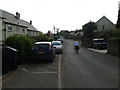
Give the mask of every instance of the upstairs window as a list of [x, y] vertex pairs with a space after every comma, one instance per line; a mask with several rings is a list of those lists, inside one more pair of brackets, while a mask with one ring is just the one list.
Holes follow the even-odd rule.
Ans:
[[12, 31], [12, 25], [8, 25], [8, 31]]
[[23, 33], [25, 30], [24, 26], [22, 29]]
[[19, 31], [19, 26], [16, 26], [16, 31]]

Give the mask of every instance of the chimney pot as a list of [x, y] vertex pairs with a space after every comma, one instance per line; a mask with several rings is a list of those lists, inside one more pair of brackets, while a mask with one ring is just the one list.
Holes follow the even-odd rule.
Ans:
[[32, 20], [30, 20], [30, 25], [32, 25]]
[[17, 11], [16, 13], [16, 18], [19, 19], [20, 19], [20, 15]]

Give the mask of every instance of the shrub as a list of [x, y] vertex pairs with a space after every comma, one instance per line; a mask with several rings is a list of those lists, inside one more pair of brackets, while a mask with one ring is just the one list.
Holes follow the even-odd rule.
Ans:
[[107, 39], [110, 41], [115, 40], [113, 41], [117, 40], [120, 40], [120, 38], [116, 37], [112, 37]]
[[18, 50], [19, 54], [18, 55], [20, 62], [21, 63], [28, 60], [31, 53], [31, 49], [34, 42], [34, 40], [29, 38], [25, 36], [19, 36], [13, 35], [15, 36], [11, 36], [6, 39], [4, 44], [7, 46], [10, 46]]
[[119, 38], [120, 38], [120, 29], [116, 29], [113, 31], [114, 35], [115, 36]]
[[55, 40], [53, 38], [49, 38], [48, 41], [51, 42]]

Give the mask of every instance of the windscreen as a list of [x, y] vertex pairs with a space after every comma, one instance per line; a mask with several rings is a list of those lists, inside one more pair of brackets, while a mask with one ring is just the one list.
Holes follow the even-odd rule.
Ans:
[[104, 43], [106, 41], [102, 40], [96, 40], [95, 43]]
[[51, 44], [53, 45], [60, 45], [62, 44], [58, 42], [54, 42], [54, 43]]
[[49, 45], [47, 44], [38, 44], [34, 45], [33, 49], [36, 50], [45, 50], [49, 49]]

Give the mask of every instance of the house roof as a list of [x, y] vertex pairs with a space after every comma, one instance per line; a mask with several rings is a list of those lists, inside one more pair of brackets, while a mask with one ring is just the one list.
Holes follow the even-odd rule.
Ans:
[[37, 31], [38, 31], [35, 27], [28, 22], [21, 19], [17, 19], [15, 15], [8, 12], [0, 9], [0, 12], [2, 12], [2, 14], [0, 14], [0, 17], [5, 19], [2, 20], [6, 23], [8, 23], [21, 26], [26, 27], [30, 30]]
[[103, 16], [103, 17], [99, 19], [96, 23], [96, 24], [101, 20], [104, 18], [110, 22], [111, 24], [116, 25], [114, 23], [109, 20], [106, 16]]

